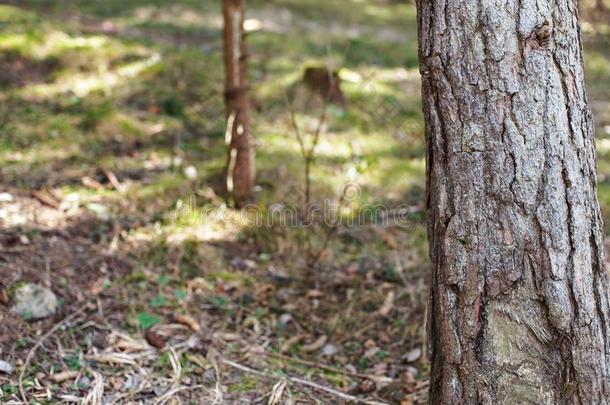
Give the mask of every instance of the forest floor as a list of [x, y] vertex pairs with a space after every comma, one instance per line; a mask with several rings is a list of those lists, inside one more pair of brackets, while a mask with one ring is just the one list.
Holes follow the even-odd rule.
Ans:
[[[394, 1], [253, 0], [248, 2], [251, 95], [258, 170], [255, 204], [246, 214], [225, 203], [221, 176], [225, 161], [221, 19], [217, 2], [186, 0], [25, 1], [0, 3], [0, 360], [14, 367], [13, 373], [0, 373], [0, 402], [4, 404], [73, 402], [102, 403], [339, 403], [351, 401], [412, 404], [426, 402], [429, 367], [426, 356], [427, 247], [423, 208], [425, 163], [414, 6]], [[607, 225], [610, 214], [610, 24], [601, 22], [583, 24], [589, 94], [597, 121], [600, 198]], [[341, 215], [341, 222], [286, 225], [275, 215], [300, 211], [304, 205], [303, 159], [291, 120], [292, 111], [303, 134], [322, 129], [312, 173], [312, 204], [333, 205]], [[306, 66], [340, 67], [346, 108], [330, 105], [320, 126], [323, 103], [300, 83]], [[56, 315], [39, 321], [26, 320], [11, 311], [15, 292], [27, 282], [49, 287], [60, 300]], [[381, 214], [399, 215], [400, 221], [381, 222]]]

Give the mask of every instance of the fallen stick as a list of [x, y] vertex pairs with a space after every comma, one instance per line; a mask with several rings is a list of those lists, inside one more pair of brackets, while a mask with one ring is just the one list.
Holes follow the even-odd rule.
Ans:
[[266, 356], [273, 357], [295, 363], [327, 371], [334, 373], [356, 378], [365, 379], [376, 380], [382, 378], [382, 377], [370, 374], [366, 374], [354, 372], [343, 370], [324, 364], [306, 360], [277, 353], [270, 352], [264, 351], [266, 352], [259, 352]]
[[300, 378], [291, 376], [285, 377], [266, 373], [243, 365], [228, 359], [220, 358], [221, 362], [224, 364], [242, 371], [256, 375], [269, 379], [275, 379], [284, 378], [294, 384], [299, 384], [322, 391], [348, 401], [351, 401], [355, 403], [370, 405], [388, 405], [388, 403], [364, 399], [359, 398], [331, 388]]
[[155, 401], [155, 405], [162, 405], [164, 404], [175, 395], [180, 392], [185, 391], [189, 391], [199, 389], [206, 389], [205, 385], [195, 385], [193, 386], [181, 386], [172, 388], [160, 397]]
[[80, 315], [86, 310], [87, 306], [85, 305], [78, 310], [74, 312], [52, 327], [46, 334], [41, 337], [33, 347], [29, 351], [23, 366], [19, 375], [18, 381], [19, 389], [22, 400], [25, 405], [29, 403], [27, 399], [23, 385], [23, 378], [31, 360], [37, 349], [41, 347], [45, 340], [47, 339], [60, 329], [63, 326]]
[[53, 198], [48, 192], [42, 191], [32, 191], [31, 196], [37, 200], [42, 204], [54, 209], [59, 210], [60, 208], [60, 203]]
[[125, 190], [125, 186], [122, 184], [120, 182], [116, 176], [110, 169], [102, 168], [101, 170], [107, 178], [111, 184], [119, 193], [123, 193]]

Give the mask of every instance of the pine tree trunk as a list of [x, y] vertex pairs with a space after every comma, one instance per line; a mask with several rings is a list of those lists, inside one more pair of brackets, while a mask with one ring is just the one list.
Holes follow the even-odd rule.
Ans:
[[226, 172], [226, 189], [238, 206], [247, 201], [250, 196], [254, 182], [255, 174], [255, 161], [253, 140], [250, 132], [248, 88], [247, 81], [247, 56], [244, 37], [245, 0], [223, 0], [225, 63], [226, 72], [225, 95], [227, 118], [226, 140], [229, 147]]
[[432, 364], [431, 403], [512, 403], [610, 403], [610, 365], [608, 280], [604, 265], [603, 230], [596, 194], [595, 147], [591, 114], [585, 95], [582, 57], [576, 0], [529, 1], [521, 0], [417, 0], [423, 101], [426, 124], [429, 240], [432, 265], [431, 296], [429, 328]]

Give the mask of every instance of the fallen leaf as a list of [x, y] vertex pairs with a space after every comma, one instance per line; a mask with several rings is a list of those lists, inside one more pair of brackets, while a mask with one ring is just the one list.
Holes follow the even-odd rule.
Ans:
[[212, 367], [212, 364], [203, 356], [199, 354], [193, 354], [187, 353], [186, 356], [189, 361], [195, 364], [196, 364], [203, 369], [207, 369]]
[[383, 317], [387, 317], [391, 312], [394, 306], [394, 303], [395, 295], [394, 291], [389, 291], [385, 299], [383, 304], [378, 311], [379, 315]]
[[375, 347], [370, 348], [365, 351], [364, 356], [365, 358], [370, 359], [374, 357], [380, 350], [380, 348], [375, 346]]
[[89, 357], [93, 360], [101, 363], [116, 364], [122, 364], [135, 365], [136, 363], [135, 359], [131, 356], [125, 353], [103, 353], [99, 354]]
[[417, 382], [415, 377], [413, 373], [409, 371], [406, 371], [403, 375], [403, 380], [406, 385], [412, 385], [416, 383]]
[[150, 329], [148, 329], [145, 333], [145, 337], [148, 343], [152, 346], [158, 349], [160, 349], [164, 348], [166, 344], [166, 340], [164, 337]]
[[108, 339], [111, 345], [116, 349], [125, 352], [138, 352], [146, 350], [150, 348], [148, 344], [144, 341], [135, 339], [125, 334], [115, 333], [113, 332]]
[[105, 277], [102, 277], [95, 281], [89, 290], [92, 295], [96, 296], [100, 294], [109, 284], [109, 280]]
[[288, 352], [291, 348], [293, 346], [301, 341], [305, 338], [305, 335], [300, 334], [302, 335], [296, 335], [288, 339], [281, 345], [280, 352], [283, 353]]
[[322, 291], [315, 289], [311, 289], [313, 290], [309, 290], [306, 295], [308, 299], [309, 298], [312, 299], [316, 298], [320, 298], [324, 296], [324, 294]]
[[85, 187], [96, 190], [101, 190], [105, 187], [104, 186], [96, 180], [88, 176], [85, 176], [81, 178], [81, 182]]
[[149, 348], [147, 344], [134, 341], [120, 340], [113, 345], [116, 349], [126, 352], [136, 352], [145, 350]]
[[359, 272], [359, 263], [357, 262], [352, 262], [346, 267], [345, 272], [348, 276], [352, 277], [356, 276]]
[[[371, 375], [369, 376], [370, 380], [374, 382], [376, 386], [376, 389], [380, 389], [384, 387], [386, 387], [393, 382], [393, 379], [386, 376], [381, 375], [375, 376], [377, 375]], [[397, 382], [401, 385], [403, 383], [399, 382]]]
[[241, 335], [233, 333], [225, 333], [218, 332], [214, 333], [213, 338], [223, 340], [229, 342], [233, 341], [237, 341], [241, 339]]
[[192, 317], [187, 315], [179, 314], [181, 315], [177, 315], [175, 319], [177, 323], [184, 325], [188, 327], [193, 331], [195, 332], [199, 332], [201, 331], [201, 327], [199, 323]]
[[10, 303], [10, 299], [6, 290], [5, 289], [0, 287], [0, 303], [7, 305]]
[[380, 362], [382, 363], [378, 363], [373, 366], [373, 373], [376, 375], [382, 375], [386, 373], [388, 369], [388, 364], [384, 362]]
[[312, 343], [301, 347], [301, 351], [306, 352], [314, 352], [320, 349], [326, 344], [327, 340], [328, 339], [326, 335], [322, 335]]
[[370, 349], [376, 347], [377, 345], [375, 341], [371, 339], [369, 339], [365, 341], [364, 346], [365, 348]]
[[191, 280], [187, 283], [187, 292], [191, 293], [198, 292], [211, 291], [215, 288], [214, 287], [211, 283], [203, 278], [199, 277], [198, 277]]
[[363, 394], [367, 394], [373, 392], [376, 388], [376, 383], [371, 380], [367, 379], [362, 382], [359, 387], [359, 392]]
[[56, 383], [60, 383], [64, 382], [68, 380], [72, 380], [79, 376], [80, 372], [75, 370], [65, 370], [67, 371], [60, 372], [49, 376], [50, 380], [51, 380]]
[[391, 343], [392, 342], [392, 338], [385, 333], [384, 332], [380, 332], [378, 335], [378, 338], [381, 343], [386, 345]]

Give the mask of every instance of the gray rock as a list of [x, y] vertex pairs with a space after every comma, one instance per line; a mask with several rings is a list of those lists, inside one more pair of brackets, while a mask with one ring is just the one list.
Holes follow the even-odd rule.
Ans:
[[5, 361], [0, 360], [0, 373], [8, 374], [12, 374], [14, 370], [13, 366], [9, 363]]
[[243, 262], [247, 269], [252, 270], [256, 270], [257, 266], [256, 262], [252, 260], [248, 259], [245, 259]]
[[153, 392], [159, 397], [167, 393], [172, 387], [169, 385], [155, 385], [151, 388], [153, 388]]
[[202, 377], [203, 382], [207, 384], [213, 383], [216, 379], [216, 377], [215, 370], [212, 368], [208, 368], [210, 369], [205, 370]]
[[105, 205], [93, 202], [86, 205], [87, 208], [94, 214], [95, 214], [97, 218], [103, 221], [107, 221], [107, 220], [111, 219], [111, 215], [109, 207], [105, 206]]
[[406, 353], [402, 358], [405, 362], [410, 363], [417, 361], [421, 356], [422, 352], [421, 348], [416, 348]]
[[415, 377], [417, 377], [419, 373], [419, 370], [416, 368], [411, 366], [407, 366], [406, 369], [406, 371], [410, 373]]
[[321, 355], [326, 357], [330, 357], [335, 355], [339, 353], [339, 350], [335, 345], [331, 344], [326, 344], [322, 349], [321, 351]]
[[281, 324], [286, 325], [291, 322], [293, 318], [291, 314], [287, 313], [285, 313], [280, 316], [278, 320]]
[[39, 285], [29, 283], [21, 286], [15, 291], [14, 300], [14, 304], [11, 311], [28, 320], [35, 320], [45, 318], [55, 314], [58, 306], [58, 300], [54, 293], [49, 289]]
[[91, 379], [85, 375], [78, 380], [78, 386], [81, 388], [88, 388], [91, 384]]
[[125, 382], [124, 388], [128, 390], [134, 390], [140, 385], [141, 381], [141, 380], [138, 376], [133, 374], [129, 374]]

